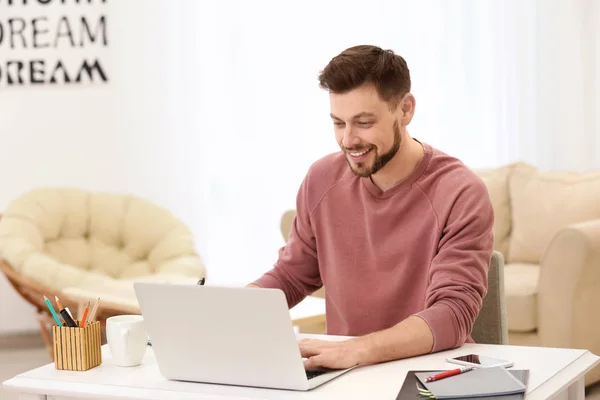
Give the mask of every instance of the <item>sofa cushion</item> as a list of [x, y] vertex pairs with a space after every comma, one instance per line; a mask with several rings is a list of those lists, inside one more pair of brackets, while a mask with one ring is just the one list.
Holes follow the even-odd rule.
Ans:
[[540, 266], [533, 264], [512, 263], [505, 265], [504, 274], [505, 296], [506, 296], [508, 328], [509, 331], [524, 332], [529, 332], [534, 331], [537, 327], [537, 298], [540, 270]]
[[509, 186], [511, 202], [512, 222], [512, 229], [507, 260], [511, 262], [517, 262], [539, 264], [542, 257], [552, 239], [559, 230], [571, 224], [585, 221], [600, 218], [600, 172], [586, 173], [542, 172], [531, 166], [522, 163], [515, 166], [509, 178]]
[[67, 296], [70, 300], [82, 303], [89, 301], [93, 303], [95, 299], [100, 298], [102, 307], [115, 309], [125, 313], [139, 313], [140, 309], [133, 285], [137, 282], [177, 284], [194, 285], [198, 283], [198, 278], [179, 274], [165, 273], [159, 273], [127, 279], [106, 279], [100, 282], [89, 283], [63, 289], [62, 293]]
[[493, 228], [494, 238], [494, 249], [502, 253], [505, 259], [508, 259], [508, 251], [511, 228], [511, 215], [508, 179], [510, 173], [516, 164], [510, 164], [500, 168], [478, 169], [473, 171], [482, 179], [486, 186], [490, 195], [494, 211], [494, 224]]

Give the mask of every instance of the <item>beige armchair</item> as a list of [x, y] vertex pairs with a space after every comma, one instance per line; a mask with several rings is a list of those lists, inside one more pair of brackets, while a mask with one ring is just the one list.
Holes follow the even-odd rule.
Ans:
[[48, 327], [54, 323], [43, 300], [44, 295], [52, 300], [56, 294], [74, 314], [86, 302], [100, 297], [101, 301], [97, 316], [102, 325], [107, 317], [117, 314], [139, 312], [132, 284], [137, 281], [149, 281], [171, 283], [194, 283], [205, 274], [204, 264], [196, 253], [191, 233], [185, 225], [167, 210], [135, 196], [88, 192], [77, 189], [47, 189], [33, 190], [12, 201], [5, 210], [0, 221], [0, 267], [18, 293], [37, 309], [42, 333], [47, 344], [51, 349]]
[[[498, 168], [475, 170], [488, 186], [495, 212], [495, 248], [505, 256], [505, 288], [509, 337], [509, 344], [586, 349], [600, 355], [600, 314], [596, 311], [600, 301], [600, 172], [584, 173], [554, 172], [544, 172], [524, 163], [516, 163]], [[600, 381], [600, 366], [588, 372], [585, 379], [586, 385]]]

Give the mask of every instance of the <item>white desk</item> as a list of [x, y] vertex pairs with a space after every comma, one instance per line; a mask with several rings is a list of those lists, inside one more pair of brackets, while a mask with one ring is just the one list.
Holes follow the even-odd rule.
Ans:
[[[18, 392], [22, 399], [30, 400], [78, 398], [89, 399], [213, 399], [275, 399], [279, 400], [310, 399], [395, 399], [408, 370], [415, 369], [439, 369], [452, 367], [444, 361], [447, 356], [475, 353], [513, 360], [515, 369], [531, 369], [527, 400], [558, 399], [584, 400], [583, 374], [599, 362], [599, 357], [584, 350], [468, 344], [461, 348], [439, 353], [355, 369], [309, 392], [302, 392], [182, 382], [165, 380], [160, 374], [151, 347], [139, 367], [122, 368], [113, 364], [108, 347], [103, 346], [103, 364], [86, 372], [59, 371], [51, 364], [23, 373], [3, 383], [6, 390]], [[341, 337], [324, 337], [336, 341]], [[317, 335], [300, 335], [315, 337]]]

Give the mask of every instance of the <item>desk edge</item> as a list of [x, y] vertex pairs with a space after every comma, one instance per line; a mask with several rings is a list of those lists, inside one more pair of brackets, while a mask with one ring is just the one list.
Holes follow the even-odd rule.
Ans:
[[[581, 355], [577, 357], [577, 358], [540, 385], [528, 394], [535, 395], [542, 392], [546, 397], [549, 394], [544, 391], [551, 391], [550, 396], [553, 396], [568, 388], [571, 385], [580, 379], [584, 379], [585, 374], [600, 363], [600, 357], [587, 350], [584, 350]], [[593, 361], [580, 372], [576, 373], [574, 376], [567, 380], [555, 390], [550, 386], [553, 379], [562, 374], [570, 372], [564, 372], [571, 368], [576, 368], [576, 364], [584, 362], [583, 358], [589, 358]]]

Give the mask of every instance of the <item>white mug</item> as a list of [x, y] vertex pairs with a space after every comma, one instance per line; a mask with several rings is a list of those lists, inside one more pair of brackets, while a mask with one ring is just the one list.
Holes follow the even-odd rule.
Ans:
[[118, 366], [127, 367], [140, 365], [147, 348], [148, 334], [144, 324], [142, 315], [121, 315], [108, 318], [106, 321], [106, 330], [107, 342], [109, 346], [113, 360]]

